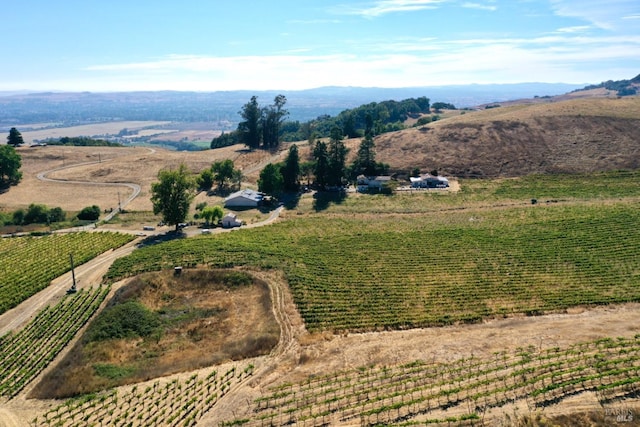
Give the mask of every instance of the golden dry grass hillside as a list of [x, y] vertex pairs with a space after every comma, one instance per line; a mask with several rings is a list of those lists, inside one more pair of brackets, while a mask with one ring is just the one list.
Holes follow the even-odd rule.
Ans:
[[470, 112], [425, 126], [382, 135], [375, 139], [378, 160], [390, 164], [393, 170], [408, 170], [418, 167], [424, 170], [438, 169], [443, 174], [461, 177], [482, 177], [519, 176], [536, 173], [570, 173], [600, 170], [633, 169], [640, 167], [640, 96], [618, 99], [577, 99], [559, 102], [523, 104]]

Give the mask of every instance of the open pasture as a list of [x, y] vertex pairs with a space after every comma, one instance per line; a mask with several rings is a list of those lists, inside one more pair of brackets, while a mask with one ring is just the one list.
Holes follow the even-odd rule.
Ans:
[[21, 237], [0, 239], [0, 313], [3, 313], [48, 286], [51, 281], [70, 270], [70, 254], [74, 255], [74, 262], [76, 266], [82, 264], [108, 250], [117, 248], [133, 240], [135, 236], [117, 233], [105, 232], [81, 232], [79, 233], [56, 234], [39, 237]]

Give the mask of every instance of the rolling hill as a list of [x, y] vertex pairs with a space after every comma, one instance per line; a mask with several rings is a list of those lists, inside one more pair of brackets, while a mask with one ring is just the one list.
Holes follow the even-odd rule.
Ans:
[[375, 139], [378, 160], [390, 164], [392, 170], [405, 171], [418, 167], [424, 170], [438, 169], [442, 174], [470, 178], [523, 176], [528, 174], [589, 172], [599, 170], [634, 169], [640, 167], [640, 149], [637, 142], [640, 138], [640, 97], [625, 97], [620, 99], [600, 98], [586, 98], [544, 103], [533, 102], [470, 112], [424, 126], [381, 135]]

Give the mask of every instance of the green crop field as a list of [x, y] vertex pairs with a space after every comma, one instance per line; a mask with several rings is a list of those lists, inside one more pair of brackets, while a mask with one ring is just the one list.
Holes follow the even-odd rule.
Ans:
[[136, 237], [130, 235], [106, 232], [81, 232], [79, 233], [56, 234], [39, 237], [21, 237], [0, 239], [0, 314], [17, 305], [26, 299], [48, 286], [51, 281], [70, 270], [70, 263], [69, 254], [73, 255], [75, 264], [80, 265], [108, 250], [122, 246]]
[[[272, 226], [186, 240], [178, 240], [142, 249], [114, 263], [108, 275], [109, 280], [177, 265], [227, 267], [242, 265], [283, 269], [308, 330], [356, 331], [409, 328], [477, 321], [490, 316], [504, 316], [516, 313], [533, 314], [562, 310], [572, 306], [640, 301], [640, 228], [637, 177], [635, 173], [620, 172], [587, 176], [544, 178], [549, 188], [541, 187], [535, 178], [500, 181], [479, 181], [467, 191], [473, 200], [462, 200], [446, 209], [435, 210], [429, 202], [452, 203], [445, 195], [410, 194], [394, 196], [406, 209], [404, 214], [387, 211], [383, 204], [377, 214], [363, 214], [360, 206], [372, 203], [367, 197], [354, 197], [330, 207], [323, 214], [307, 213], [302, 205], [300, 213]], [[525, 194], [545, 194], [553, 203], [512, 202]], [[615, 197], [605, 199], [604, 181], [609, 186], [617, 186]], [[590, 198], [588, 188], [594, 189]]]
[[66, 296], [58, 303], [50, 307], [46, 307], [23, 329], [15, 333], [11, 333], [0, 337], [0, 396], [6, 396], [13, 397], [19, 392], [48, 365], [95, 312], [109, 291], [109, 287], [99, 287], [95, 289], [80, 289], [77, 294]]

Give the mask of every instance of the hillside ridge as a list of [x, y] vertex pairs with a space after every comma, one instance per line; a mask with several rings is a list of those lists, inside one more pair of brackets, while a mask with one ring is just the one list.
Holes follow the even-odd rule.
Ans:
[[381, 135], [375, 139], [378, 160], [388, 163], [394, 171], [407, 171], [417, 167], [426, 170], [437, 169], [443, 174], [468, 178], [508, 177], [545, 173], [581, 173], [600, 170], [635, 169], [640, 166], [640, 153], [637, 142], [640, 137], [640, 97], [635, 96], [616, 99], [599, 98], [579, 99], [545, 103], [519, 104], [470, 112], [423, 126]]

